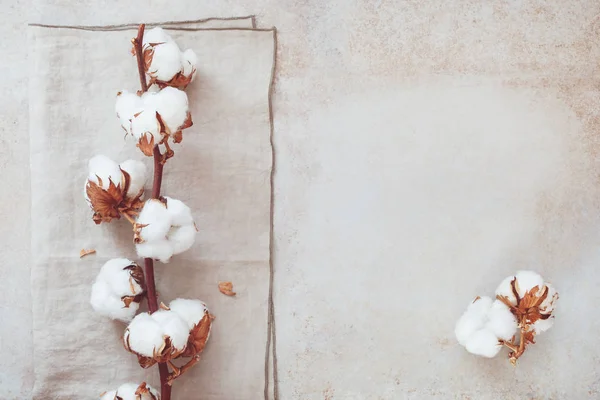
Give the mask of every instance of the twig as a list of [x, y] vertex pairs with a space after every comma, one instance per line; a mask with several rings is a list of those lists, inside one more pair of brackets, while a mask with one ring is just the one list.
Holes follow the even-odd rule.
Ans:
[[[146, 283], [148, 308], [150, 313], [155, 313], [158, 309], [158, 299], [154, 277], [153, 258], [144, 258], [144, 268]], [[143, 38], [145, 25], [141, 24], [138, 29], [138, 35], [133, 41], [135, 49], [142, 92], [146, 92], [148, 88], [145, 73], [145, 69], [143, 51]], [[160, 197], [160, 191], [161, 187], [163, 170], [162, 155], [157, 145], [153, 147], [154, 165], [154, 173], [152, 193], [152, 198], [156, 199]], [[169, 384], [169, 371], [166, 363], [159, 363], [158, 365], [161, 384], [161, 400], [171, 400], [171, 387]]]
[[133, 39], [137, 61], [139, 75], [142, 92], [146, 92], [148, 89], [145, 72], [145, 67], [143, 51], [143, 37], [145, 28], [145, 24], [140, 24], [138, 31], [137, 37]]

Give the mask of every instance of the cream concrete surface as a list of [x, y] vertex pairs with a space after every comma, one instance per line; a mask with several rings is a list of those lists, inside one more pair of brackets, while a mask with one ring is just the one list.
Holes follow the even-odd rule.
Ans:
[[[27, 168], [22, 155], [27, 154], [26, 93], [16, 82], [25, 83], [23, 25], [27, 14], [30, 22], [91, 25], [257, 14], [259, 26], [278, 26], [279, 44], [275, 104], [276, 143], [275, 283], [280, 395], [284, 399], [592, 399], [600, 397], [599, 355], [598, 266], [598, 109], [599, 3], [592, 1], [476, 1], [276, 0], [148, 2], [146, 8], [115, 1], [35, 1], [30, 5], [2, 5], [4, 42], [10, 61], [1, 64], [13, 79], [3, 79], [6, 118], [2, 118], [4, 180]], [[469, 355], [453, 340], [453, 325], [473, 296], [491, 294], [502, 278], [520, 268], [537, 269], [561, 291], [555, 328], [540, 337], [514, 369], [506, 359], [482, 360]], [[1, 398], [26, 398], [30, 386], [28, 294], [28, 205], [14, 198], [29, 198], [26, 177], [10, 193], [4, 192], [3, 225], [6, 256], [0, 271], [5, 287], [2, 293]], [[17, 339], [6, 339], [17, 329]]]

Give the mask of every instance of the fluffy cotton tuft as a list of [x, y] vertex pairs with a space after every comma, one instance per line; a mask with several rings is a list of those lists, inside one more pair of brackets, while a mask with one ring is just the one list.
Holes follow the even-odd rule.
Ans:
[[103, 155], [98, 155], [91, 158], [88, 163], [89, 172], [88, 175], [88, 180], [99, 184], [98, 177], [102, 182], [101, 187], [106, 190], [109, 186], [111, 180], [116, 186], [122, 183], [122, 174], [118, 164], [109, 158]]
[[160, 310], [152, 314], [146, 313], [138, 314], [131, 322], [127, 328], [124, 335], [124, 340], [127, 348], [137, 354], [148, 357], [153, 357], [160, 354], [166, 346], [166, 339], [169, 338], [174, 349], [181, 351], [185, 350], [189, 335], [189, 330], [186, 323], [177, 313], [166, 310]]
[[140, 97], [136, 93], [132, 93], [124, 90], [118, 93], [115, 108], [118, 117], [123, 128], [128, 134], [132, 134], [131, 126], [134, 115], [144, 110], [143, 103]]
[[147, 177], [147, 169], [144, 163], [140, 161], [134, 160], [126, 160], [120, 164], [121, 170], [125, 171], [129, 174], [130, 178], [130, 185], [128, 190], [127, 197], [131, 198], [135, 198], [140, 192], [144, 187]]
[[193, 51], [189, 49], [182, 53], [174, 40], [168, 35], [164, 29], [158, 27], [146, 32], [144, 36], [143, 45], [144, 52], [151, 54], [151, 62], [146, 72], [154, 80], [165, 82], [169, 82], [179, 74], [187, 78], [191, 81], [196, 68], [197, 60], [197, 56]]
[[536, 335], [546, 331], [552, 327], [554, 323], [554, 317], [551, 317], [545, 320], [541, 319], [535, 322], [532, 326], [534, 331]]
[[110, 260], [102, 267], [92, 287], [90, 302], [94, 310], [98, 313], [109, 318], [121, 320], [127, 322], [131, 320], [139, 309], [139, 302], [134, 299], [143, 292], [141, 269], [138, 265], [128, 259], [120, 258]]
[[461, 345], [465, 346], [471, 335], [476, 331], [483, 328], [487, 321], [487, 314], [492, 306], [492, 302], [491, 298], [485, 296], [477, 299], [470, 304], [465, 312], [458, 321], [455, 327], [455, 336]]
[[472, 334], [466, 344], [465, 347], [467, 351], [473, 354], [489, 358], [495, 357], [500, 351], [502, 346], [493, 332], [485, 328], [477, 331]]
[[509, 300], [512, 305], [516, 305], [517, 300], [513, 293], [511, 283], [515, 278], [514, 274], [513, 276], [509, 276], [504, 279], [497, 288], [495, 292], [496, 296], [504, 296]]
[[142, 95], [142, 99], [145, 109], [152, 109], [159, 113], [166, 126], [174, 133], [185, 123], [188, 113], [189, 108], [187, 95], [184, 91], [171, 87], [166, 87], [159, 92], [147, 92]]
[[542, 277], [538, 274], [532, 271], [518, 271], [516, 275], [518, 291], [518, 293], [521, 298], [525, 296], [525, 294], [533, 288], [538, 286], [540, 291], [544, 285], [544, 281]]
[[202, 319], [208, 311], [205, 303], [199, 300], [178, 298], [170, 302], [169, 307], [171, 311], [179, 315], [187, 324], [189, 330], [192, 330]]
[[485, 327], [490, 331], [495, 334], [497, 338], [504, 340], [510, 340], [515, 333], [518, 327], [516, 318], [505, 304], [498, 300], [494, 301], [494, 302], [489, 310], [487, 317], [488, 320]]
[[189, 330], [185, 321], [175, 312], [167, 310], [160, 310], [152, 314], [152, 318], [158, 322], [161, 325], [164, 335], [170, 336], [173, 347], [179, 350], [183, 350], [186, 346], [189, 334]]
[[157, 259], [164, 263], [168, 262], [174, 254], [179, 254], [189, 249], [194, 243], [197, 231], [189, 208], [179, 200], [166, 197], [166, 204], [159, 200], [153, 199], [146, 202], [136, 222], [139, 227], [136, 236], [136, 250], [140, 257]]

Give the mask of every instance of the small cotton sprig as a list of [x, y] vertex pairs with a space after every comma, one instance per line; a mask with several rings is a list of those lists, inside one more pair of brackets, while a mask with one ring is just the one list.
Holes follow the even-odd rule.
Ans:
[[133, 160], [128, 160], [120, 164], [103, 155], [98, 155], [89, 160], [88, 166], [89, 170], [84, 189], [84, 196], [93, 212], [93, 221], [97, 224], [104, 222], [109, 222], [113, 219], [118, 219], [122, 216], [131, 219], [141, 207], [147, 171], [143, 163]]
[[96, 312], [112, 319], [117, 319], [129, 323], [139, 309], [139, 305], [145, 293], [145, 286], [144, 275], [141, 267], [134, 262], [124, 258], [116, 258], [106, 262], [101, 269], [92, 287], [90, 303]]
[[[458, 341], [471, 353], [481, 356], [491, 358], [496, 356], [503, 346], [510, 348], [509, 359], [513, 366], [526, 350], [527, 345], [535, 343], [535, 336], [548, 329], [552, 326], [554, 319], [553, 313], [558, 294], [552, 285], [544, 281], [540, 275], [531, 271], [519, 271], [513, 276], [506, 277], [496, 290], [496, 300], [486, 297], [477, 297], [468, 307], [455, 326], [455, 334]], [[518, 330], [520, 339], [515, 338]]]
[[[213, 317], [209, 313], [204, 303], [198, 300], [178, 299], [172, 301], [169, 307], [163, 305], [161, 310], [151, 314], [147, 313], [138, 314], [131, 322], [125, 331], [123, 338], [125, 348], [130, 352], [137, 355], [140, 366], [147, 368], [158, 362], [167, 362], [173, 370], [169, 378], [171, 382], [196, 363], [208, 340]], [[193, 358], [181, 367], [176, 367], [172, 361], [184, 357]]]
[[109, 391], [102, 394], [101, 393], [100, 400], [160, 400], [161, 398], [157, 390], [144, 382], [138, 385], [134, 383], [126, 383], [122, 385], [116, 390]]
[[[184, 88], [194, 79], [196, 72], [197, 57], [194, 51], [189, 49], [182, 52], [177, 44], [165, 30], [159, 27], [156, 27], [146, 32], [143, 39], [143, 51], [144, 69], [150, 80], [149, 85], [155, 84], [162, 88], [166, 86], [171, 86], [180, 88]], [[134, 45], [132, 52], [135, 56], [136, 50]]]
[[151, 199], [146, 201], [137, 219], [134, 227], [135, 233], [134, 241], [138, 255], [142, 257], [157, 259], [164, 263], [168, 262], [173, 255], [179, 254], [189, 249], [194, 243], [197, 231], [190, 208], [179, 200], [164, 196], [160, 199]]

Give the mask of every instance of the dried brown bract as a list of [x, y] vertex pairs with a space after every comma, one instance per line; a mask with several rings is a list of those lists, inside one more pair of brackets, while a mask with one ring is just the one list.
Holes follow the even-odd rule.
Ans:
[[236, 294], [237, 293], [233, 292], [233, 286], [232, 282], [220, 282], [218, 286], [220, 292], [228, 296], [235, 296]]

